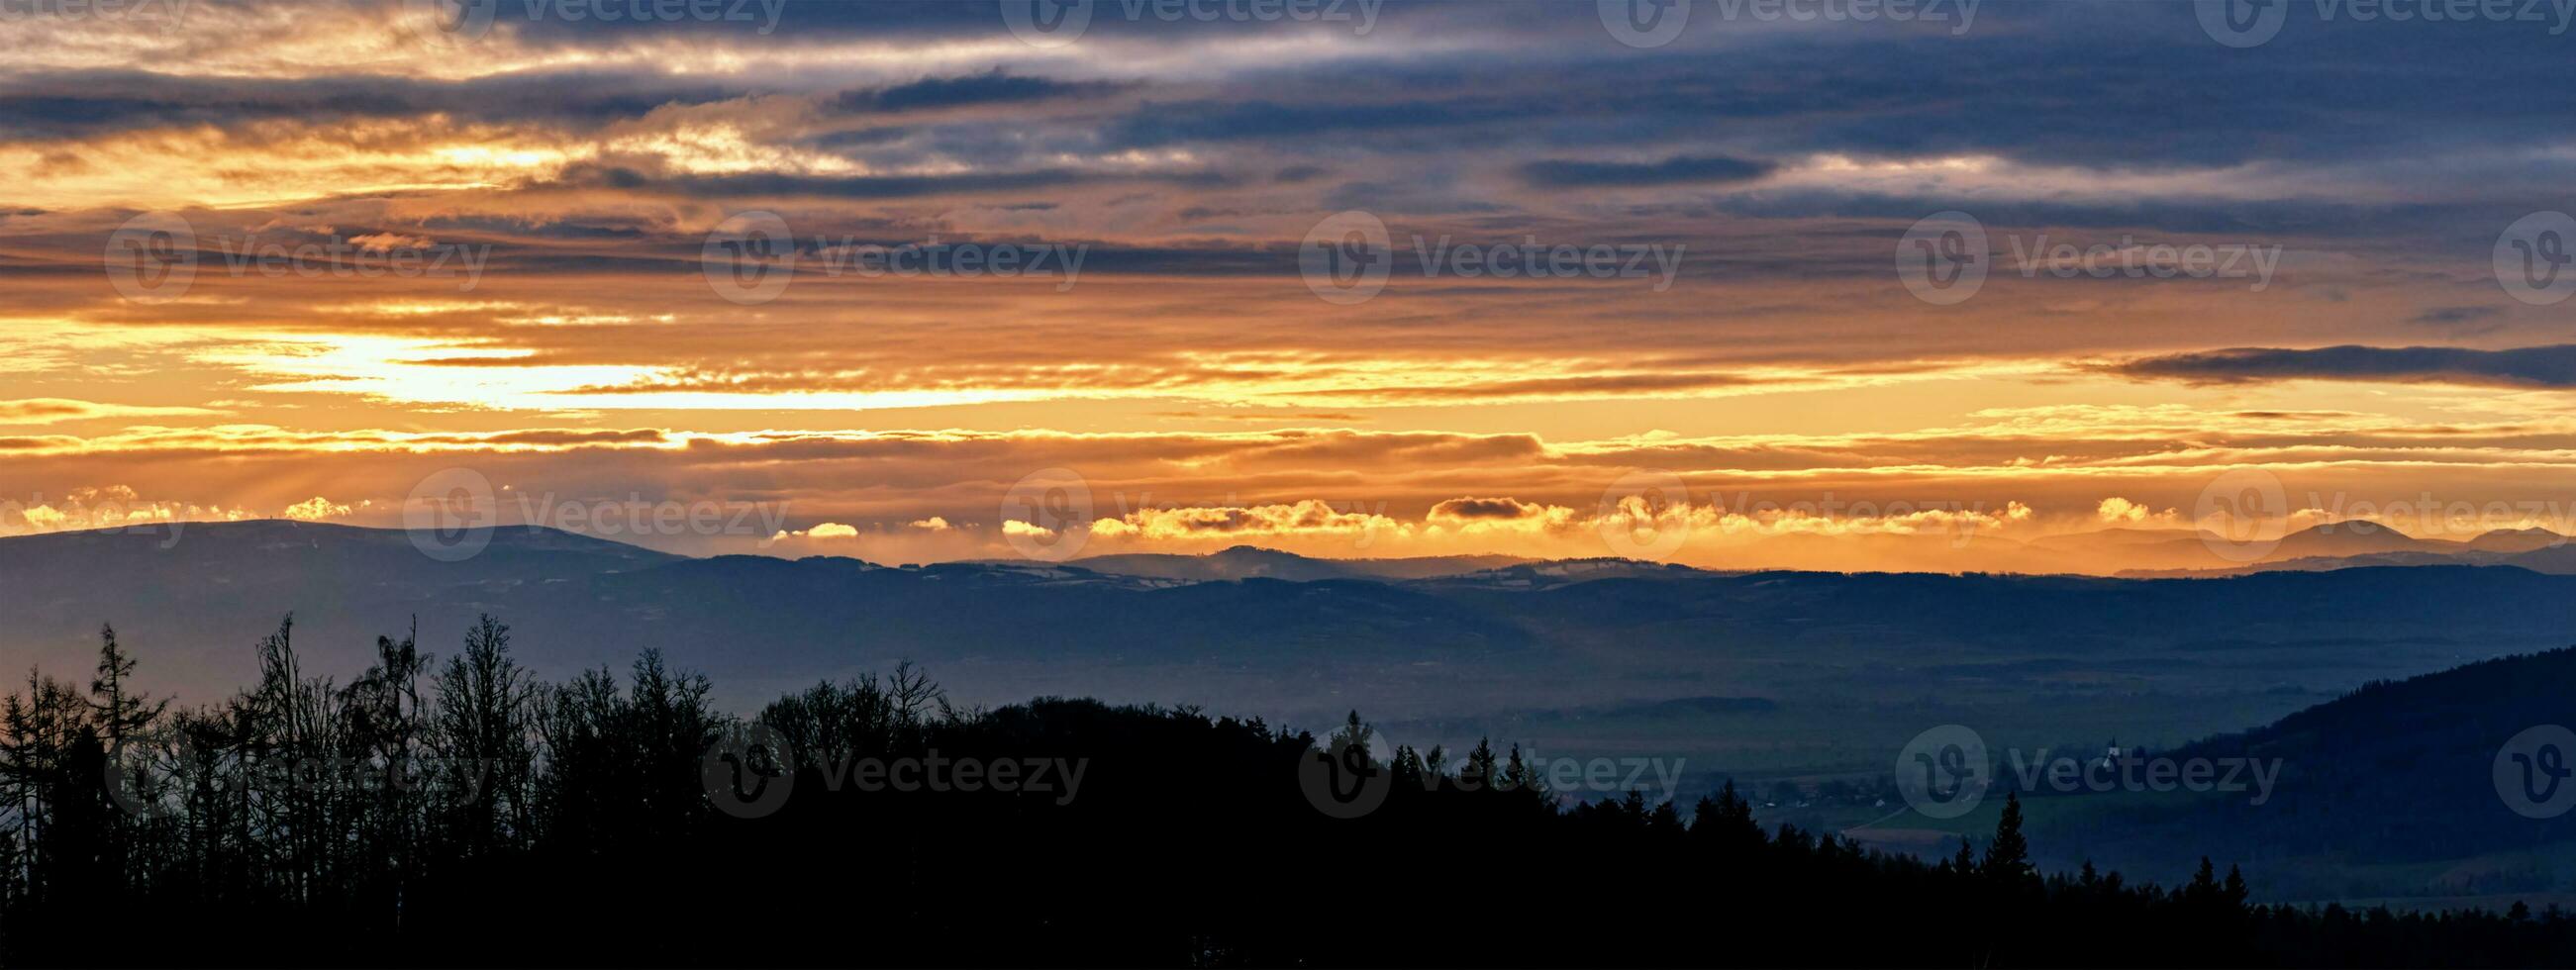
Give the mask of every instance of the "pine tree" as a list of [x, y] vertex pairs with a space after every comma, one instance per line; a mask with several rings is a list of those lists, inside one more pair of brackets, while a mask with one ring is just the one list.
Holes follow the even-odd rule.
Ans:
[[1367, 752], [1375, 730], [1365, 723], [1355, 709], [1348, 712], [1345, 723], [1330, 736], [1327, 746], [1337, 752], [1350, 748], [1355, 748], [1363, 753]]
[[1507, 790], [1525, 793], [1541, 804], [1552, 803], [1551, 794], [1542, 772], [1533, 764], [1523, 759], [1519, 745], [1515, 743], [1510, 748], [1507, 764], [1503, 770], [1501, 786]]
[[2207, 856], [2202, 856], [2192, 881], [2183, 889], [2183, 897], [2188, 902], [2205, 905], [2216, 900], [2220, 890], [2217, 881], [2213, 864]]
[[2015, 881], [2027, 878], [2035, 871], [2029, 860], [2029, 846], [2022, 832], [2023, 814], [2016, 793], [2007, 792], [2007, 800], [2001, 814], [1994, 839], [1990, 845], [1982, 869], [1983, 874], [2000, 880]]
[[1493, 786], [1498, 772], [1498, 759], [1487, 738], [1480, 738], [1478, 745], [1468, 755], [1458, 778], [1461, 788], [1476, 792]]
[[92, 707], [111, 751], [119, 747], [128, 735], [148, 727], [160, 718], [170, 704], [167, 699], [155, 701], [129, 691], [127, 683], [136, 668], [136, 661], [122, 651], [112, 625], [101, 625], [102, 646], [95, 676], [90, 686]]
[[1693, 836], [1710, 841], [1726, 850], [1739, 851], [1763, 844], [1765, 836], [1753, 815], [1751, 803], [1739, 794], [1732, 778], [1724, 782], [1714, 800], [1704, 798], [1699, 804], [1691, 830]]

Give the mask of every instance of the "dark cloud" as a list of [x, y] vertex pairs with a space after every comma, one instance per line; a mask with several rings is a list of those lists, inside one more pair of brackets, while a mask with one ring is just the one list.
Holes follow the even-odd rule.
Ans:
[[896, 113], [921, 110], [1043, 101], [1052, 99], [1103, 95], [1118, 90], [1120, 86], [1101, 82], [1068, 82], [1039, 77], [1008, 74], [997, 68], [984, 73], [952, 78], [931, 78], [881, 89], [844, 92], [836, 98], [836, 105], [845, 111]]
[[891, 199], [1000, 192], [1014, 192], [1105, 183], [1155, 183], [1202, 188], [1221, 186], [1229, 180], [1221, 173], [1199, 171], [1159, 173], [1096, 172], [1062, 169], [910, 176], [813, 176], [767, 172], [705, 176], [651, 176], [632, 169], [610, 166], [577, 166], [567, 170], [563, 184], [697, 198], [780, 198]]
[[1524, 503], [1509, 497], [1485, 498], [1461, 497], [1437, 502], [1429, 511], [1430, 517], [1469, 520], [1513, 520], [1537, 516], [1546, 512], [1542, 505]]
[[2442, 329], [2456, 336], [2465, 337], [2482, 336], [2503, 330], [2502, 309], [2491, 306], [2450, 306], [2430, 309], [2410, 319], [2410, 323]]
[[1488, 97], [1480, 99], [1416, 100], [1374, 102], [1289, 103], [1267, 100], [1232, 102], [1208, 100], [1176, 103], [1148, 103], [1109, 125], [1101, 139], [1113, 148], [1151, 148], [1183, 143], [1276, 140], [1335, 134], [1404, 131], [1499, 122], [1531, 115], [1528, 105]]
[[[1390, 3], [1374, 32], [1354, 37], [1347, 25], [1173, 21], [1103, 0], [1076, 52], [1113, 64], [1123, 44], [1182, 44], [1315, 29], [1345, 38], [1332, 57], [1244, 69], [1211, 82], [1101, 81], [1046, 61], [851, 89], [852, 75], [823, 70], [692, 74], [640, 70], [536, 69], [462, 81], [363, 74], [287, 79], [25, 69], [0, 80], [0, 136], [47, 137], [164, 126], [442, 114], [461, 121], [541, 121], [581, 132], [675, 106], [787, 93], [846, 111], [913, 115], [977, 105], [1029, 111], [966, 131], [811, 132], [824, 145], [861, 149], [927, 138], [876, 168], [914, 168], [924, 161], [1021, 168], [1032, 158], [1189, 144], [1263, 143], [1263, 149], [1355, 161], [1404, 153], [1459, 169], [1439, 156], [1467, 151], [1553, 187], [1741, 180], [1724, 161], [1831, 153], [1883, 159], [1987, 153], [2032, 163], [2127, 171], [2187, 170], [2273, 162], [2333, 163], [2415, 186], [2444, 182], [2441, 166], [2488, 165], [2477, 179], [2447, 179], [2450, 194], [2564, 182], [2568, 165], [2527, 149], [2551, 120], [2576, 115], [2576, 86], [2562, 85], [2566, 46], [2542, 24], [2321, 21], [2295, 14], [2279, 40], [2249, 54], [2210, 41], [2186, 4], [1984, 3], [1973, 30], [1951, 37], [1942, 24], [1844, 23], [1798, 31], [1704, 15], [1672, 49], [1640, 53], [1607, 41], [1587, 4]], [[844, 41], [1008, 40], [995, 4], [933, 3], [789, 3], [773, 35], [752, 21], [581, 23], [523, 17], [518, 3], [503, 4], [514, 36], [568, 49], [695, 33], [745, 52]], [[1100, 117], [1056, 118], [1050, 105], [1130, 90], [1162, 90], [1163, 98]], [[1262, 158], [1287, 183], [1316, 177], [1306, 159]], [[1572, 149], [1668, 162], [1638, 164], [1565, 160]], [[1429, 35], [1454, 48], [1423, 51], [1413, 41]], [[2386, 65], [2403, 63], [2404, 84], [2387, 83]]]
[[2500, 315], [2502, 309], [2492, 306], [2456, 306], [2430, 309], [2414, 317], [2411, 322], [2423, 324], [2448, 325], [2468, 323], [2485, 320]]
[[756, 89], [745, 85], [622, 71], [538, 71], [459, 81], [364, 76], [285, 79], [239, 78], [184, 78], [146, 72], [99, 70], [51, 73], [31, 72], [0, 83], [0, 135], [57, 138], [137, 129], [206, 126], [228, 127], [269, 120], [327, 122], [361, 118], [406, 118], [437, 114], [464, 121], [552, 123], [580, 129], [641, 116], [662, 106], [706, 104], [742, 98]]
[[1528, 182], [1541, 187], [1645, 187], [1678, 184], [1720, 184], [1756, 180], [1776, 169], [1774, 162], [1719, 156], [1678, 156], [1654, 163], [1632, 163], [1545, 159], [1523, 165], [1520, 172]]
[[2248, 383], [2308, 379], [2385, 382], [2431, 382], [2514, 387], [2576, 388], [2576, 344], [2490, 350], [2438, 347], [2376, 347], [2348, 345], [2312, 349], [2236, 348], [2144, 358], [2112, 366], [2110, 371], [2135, 378], [2180, 380], [2195, 383]]
[[2495, 231], [2530, 210], [2527, 203], [2384, 204], [2337, 199], [2293, 198], [2242, 200], [2180, 195], [2136, 196], [2114, 199], [2031, 199], [1995, 198], [1927, 183], [1906, 194], [1806, 189], [1787, 191], [1747, 187], [1727, 191], [1708, 204], [1713, 213], [1764, 219], [1868, 219], [1904, 224], [1944, 209], [1964, 210], [1988, 228], [2154, 229], [2172, 233], [2231, 236], [2223, 242], [2288, 244], [2300, 239], [2376, 240], [2391, 237], [2432, 238], [2460, 245], [2463, 253], [2488, 251]]

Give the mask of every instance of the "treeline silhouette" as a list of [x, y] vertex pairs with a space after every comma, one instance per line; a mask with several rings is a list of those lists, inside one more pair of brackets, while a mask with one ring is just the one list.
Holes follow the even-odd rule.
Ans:
[[[0, 961], [12, 965], [1396, 965], [2559, 966], [2576, 964], [2576, 923], [2552, 912], [2411, 914], [2251, 905], [2234, 871], [2168, 890], [2094, 872], [2035, 873], [2014, 801], [1987, 845], [1929, 862], [1867, 850], [1832, 834], [1764, 830], [1731, 784], [1692, 813], [1631, 796], [1579, 805], [1546, 790], [1538, 772], [1484, 744], [1460, 757], [1399, 747], [1364, 770], [1378, 797], [1367, 812], [1318, 809], [1318, 761], [1366, 750], [1371, 731], [1356, 715], [1325, 739], [1255, 720], [1053, 697], [987, 711], [959, 709], [916, 671], [814, 686], [743, 720], [712, 709], [709, 684], [647, 651], [623, 676], [602, 670], [547, 683], [514, 660], [507, 627], [485, 617], [442, 662], [407, 637], [378, 639], [375, 663], [344, 685], [303, 669], [290, 620], [256, 646], [257, 683], [216, 704], [182, 709], [133, 689], [134, 662], [109, 629], [86, 687], [35, 673], [0, 708]], [[899, 789], [854, 783], [853, 764], [907, 760], [1061, 765], [1052, 784]]]

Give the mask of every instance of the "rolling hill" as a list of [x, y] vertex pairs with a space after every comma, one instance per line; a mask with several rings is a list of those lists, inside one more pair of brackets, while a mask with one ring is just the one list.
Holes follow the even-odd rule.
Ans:
[[[893, 568], [846, 558], [676, 557], [552, 531], [503, 528], [479, 558], [450, 564], [418, 554], [401, 532], [285, 522], [192, 524], [175, 545], [156, 535], [87, 533], [0, 539], [0, 663], [85, 678], [101, 623], [112, 622], [142, 661], [141, 683], [190, 704], [213, 700], [250, 676], [252, 644], [291, 610], [308, 669], [345, 679], [363, 668], [375, 638], [419, 624], [424, 649], [444, 653], [481, 612], [513, 625], [518, 656], [547, 677], [626, 664], [648, 647], [717, 678], [723, 703], [748, 704], [787, 689], [917, 660], [967, 703], [999, 704], [1049, 694], [1202, 705], [1321, 725], [1356, 707], [1423, 745], [1508, 736], [1559, 752], [1637, 753], [1686, 759], [1695, 775], [1882, 769], [1883, 753], [1934, 723], [1974, 723], [2000, 737], [2121, 737], [2168, 745], [2274, 719], [2363, 684], [2561, 644], [2576, 627], [2576, 578], [2509, 568], [2354, 569], [2182, 580], [1924, 574], [1718, 573], [1613, 559], [1520, 564], [1422, 578], [1182, 579], [1101, 572], [1083, 564], [969, 563]], [[1206, 567], [1219, 574], [1249, 562], [1306, 566], [1256, 550], [1236, 550]], [[1742, 702], [1666, 708], [1664, 702], [1713, 697]], [[1475, 564], [1405, 561], [1399, 572]]]

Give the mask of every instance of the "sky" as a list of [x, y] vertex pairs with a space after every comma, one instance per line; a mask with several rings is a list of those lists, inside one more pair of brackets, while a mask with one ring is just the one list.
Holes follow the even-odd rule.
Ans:
[[11, 0], [0, 11], [0, 535], [175, 520], [290, 517], [371, 526], [533, 522], [690, 554], [844, 555], [891, 563], [1265, 546], [1324, 556], [1626, 556], [1714, 567], [1993, 568], [2021, 544], [2101, 530], [2372, 522], [2439, 539], [2565, 521], [2576, 448], [2576, 256], [2572, 3], [1774, 0], [1423, 3], [1302, 0], [873, 3], [740, 0], [302, 2]]

